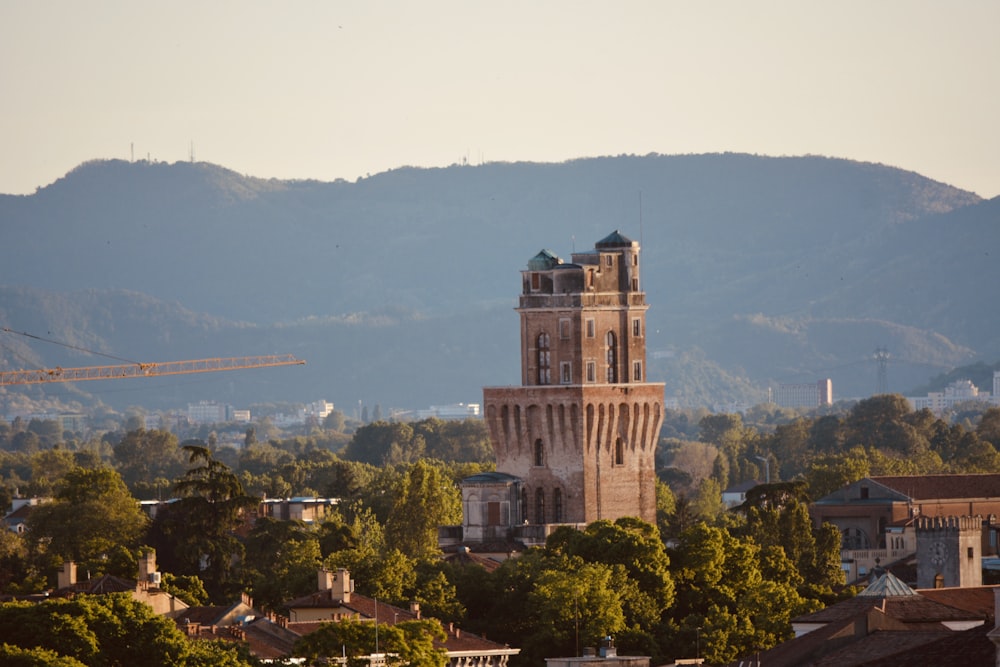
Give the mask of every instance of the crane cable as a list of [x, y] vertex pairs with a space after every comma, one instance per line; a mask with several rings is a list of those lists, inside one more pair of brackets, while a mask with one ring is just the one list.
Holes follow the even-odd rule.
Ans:
[[21, 332], [13, 330], [7, 327], [2, 327], [0, 330], [5, 333], [17, 334], [29, 338], [57, 345], [94, 355], [141, 366], [141, 362], [117, 356], [99, 352], [82, 347], [47, 338], [26, 332]]

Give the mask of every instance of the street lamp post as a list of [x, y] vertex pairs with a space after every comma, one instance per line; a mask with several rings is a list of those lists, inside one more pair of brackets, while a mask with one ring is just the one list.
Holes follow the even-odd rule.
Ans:
[[770, 483], [769, 461], [769, 457], [758, 456], [753, 457], [760, 461], [765, 463], [765, 473], [766, 477], [764, 482], [768, 484]]

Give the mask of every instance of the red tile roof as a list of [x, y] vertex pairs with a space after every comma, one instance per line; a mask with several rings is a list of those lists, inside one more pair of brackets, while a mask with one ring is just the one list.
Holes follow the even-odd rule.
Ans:
[[992, 630], [992, 626], [984, 625], [966, 631], [950, 633], [932, 642], [921, 645], [917, 648], [898, 652], [890, 656], [874, 657], [863, 662], [854, 663], [856, 667], [895, 667], [901, 665], [954, 665], [964, 667], [996, 667], [998, 649], [986, 634]]
[[870, 479], [891, 489], [904, 494], [915, 500], [951, 499], [960, 498], [1000, 498], [1000, 474], [948, 474], [942, 475], [895, 476], [874, 476]]

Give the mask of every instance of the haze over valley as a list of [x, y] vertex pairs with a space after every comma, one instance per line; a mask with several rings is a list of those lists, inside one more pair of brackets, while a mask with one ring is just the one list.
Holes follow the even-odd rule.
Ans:
[[[889, 391], [903, 392], [959, 365], [1000, 359], [998, 316], [982, 289], [999, 279], [1000, 199], [990, 200], [897, 168], [823, 157], [775, 158], [740, 154], [625, 156], [583, 159], [558, 164], [500, 163], [432, 169], [401, 168], [352, 182], [286, 181], [247, 177], [213, 164], [93, 161], [29, 196], [0, 195], [3, 279], [0, 300], [1, 326], [130, 360], [151, 361], [291, 352], [309, 363], [301, 367], [202, 376], [10, 389], [3, 393], [78, 397], [84, 391], [109, 404], [157, 407], [205, 398], [237, 403], [328, 399], [345, 408], [358, 403], [410, 408], [480, 400], [483, 385], [520, 384], [517, 298], [526, 261], [544, 247], [565, 259], [616, 229], [643, 244], [643, 285], [649, 304], [650, 380], [667, 382], [667, 396], [689, 406], [763, 401], [769, 384], [833, 379], [835, 398], [868, 396], [876, 390], [875, 348], [890, 350]], [[113, 363], [72, 349], [4, 335], [2, 369]]]

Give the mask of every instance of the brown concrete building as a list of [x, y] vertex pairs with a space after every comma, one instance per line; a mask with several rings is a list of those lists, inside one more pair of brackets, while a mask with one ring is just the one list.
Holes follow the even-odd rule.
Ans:
[[646, 381], [646, 300], [640, 286], [640, 245], [616, 232], [597, 242], [593, 251], [574, 253], [569, 264], [545, 249], [531, 259], [522, 274], [522, 292], [519, 301], [522, 386], [484, 387], [484, 412], [496, 458], [496, 479], [475, 479], [463, 488], [467, 537], [500, 538], [504, 528], [523, 526], [522, 533], [544, 539], [544, 531], [529, 529], [557, 524], [585, 524], [597, 520], [633, 516], [655, 523], [655, 480], [654, 451], [663, 418], [664, 384]]

